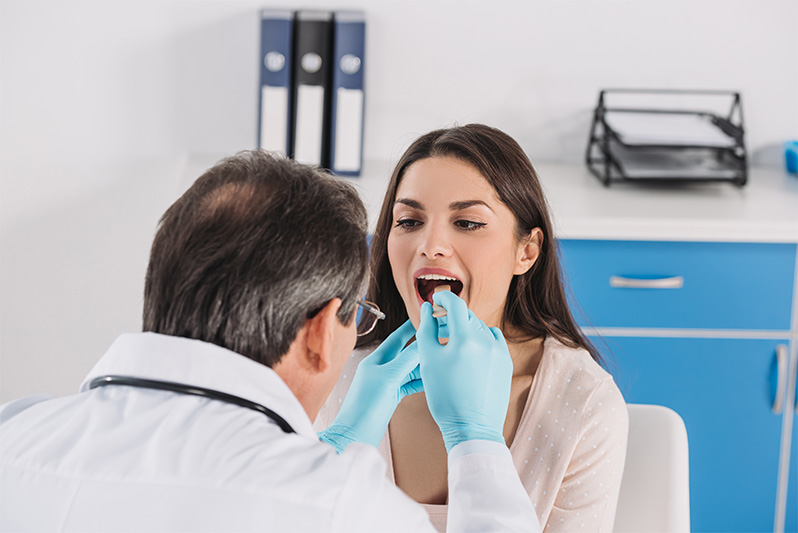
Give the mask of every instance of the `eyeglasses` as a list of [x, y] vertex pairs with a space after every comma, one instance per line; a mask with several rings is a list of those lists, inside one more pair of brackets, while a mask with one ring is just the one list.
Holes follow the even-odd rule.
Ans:
[[376, 304], [363, 300], [357, 300], [357, 304], [361, 307], [358, 309], [357, 322], [357, 337], [368, 335], [375, 328], [378, 320], [383, 320], [386, 316], [379, 308]]

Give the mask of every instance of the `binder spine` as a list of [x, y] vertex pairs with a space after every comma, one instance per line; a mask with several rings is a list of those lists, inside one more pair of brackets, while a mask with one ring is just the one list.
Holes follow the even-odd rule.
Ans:
[[293, 104], [292, 77], [293, 53], [293, 12], [286, 10], [274, 10], [266, 9], [261, 11], [260, 60], [260, 85], [258, 127], [258, 148], [276, 152], [284, 156], [289, 155], [291, 150], [292, 124], [291, 116]]
[[364, 115], [365, 21], [365, 13], [358, 11], [352, 12], [336, 12], [332, 64], [332, 91], [330, 157], [330, 167], [333, 172], [347, 176], [359, 176], [362, 169], [362, 158]]
[[293, 144], [290, 154], [292, 158], [300, 162], [329, 168], [329, 157], [330, 102], [332, 38], [332, 14], [328, 12], [301, 11], [296, 14], [293, 69], [294, 79]]

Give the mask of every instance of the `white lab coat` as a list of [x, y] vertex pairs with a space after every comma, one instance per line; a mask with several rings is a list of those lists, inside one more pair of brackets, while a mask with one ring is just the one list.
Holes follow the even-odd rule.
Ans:
[[[273, 370], [223, 348], [203, 342], [148, 333], [122, 335], [86, 377], [78, 394], [57, 399], [27, 398], [0, 407], [0, 531], [268, 531], [413, 532], [434, 531], [424, 510], [385, 477], [385, 463], [373, 447], [355, 444], [339, 456], [332, 447], [319, 441], [301, 404]], [[456, 446], [449, 455], [450, 487], [450, 531], [541, 531], [534, 510], [519, 480], [506, 447], [487, 441], [471, 441]], [[265, 414], [217, 400], [162, 391], [122, 386], [106, 386], [88, 391], [88, 382], [106, 373], [194, 385], [235, 395], [269, 407], [288, 421], [297, 434], [286, 434]]]

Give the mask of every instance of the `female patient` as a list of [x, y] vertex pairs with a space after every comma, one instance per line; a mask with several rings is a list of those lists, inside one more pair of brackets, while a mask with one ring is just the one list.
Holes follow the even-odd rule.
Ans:
[[[363, 337], [315, 424], [323, 428], [333, 419], [347, 391], [357, 363], [408, 318], [418, 328], [421, 303], [431, 300], [436, 287], [447, 285], [488, 326], [499, 326], [506, 337], [514, 365], [510, 403], [503, 431], [517, 469], [545, 531], [611, 531], [624, 463], [628, 423], [625, 403], [610, 375], [599, 366], [599, 355], [577, 328], [566, 303], [547, 205], [536, 172], [516, 141], [495, 128], [475, 124], [430, 132], [414, 142], [400, 159], [389, 183], [372, 244], [372, 279], [367, 296], [388, 315], [370, 334]], [[397, 408], [380, 447], [389, 468], [388, 474], [410, 497], [425, 505], [436, 528], [445, 531], [447, 492], [447, 460], [444, 442], [421, 394], [406, 397]]]

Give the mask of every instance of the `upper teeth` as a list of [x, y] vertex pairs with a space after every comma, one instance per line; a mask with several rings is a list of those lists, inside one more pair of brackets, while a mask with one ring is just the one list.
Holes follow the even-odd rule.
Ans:
[[422, 275], [418, 277], [418, 279], [433, 280], [439, 280], [458, 281], [457, 278], [450, 277], [436, 274], [429, 274], [425, 275]]

